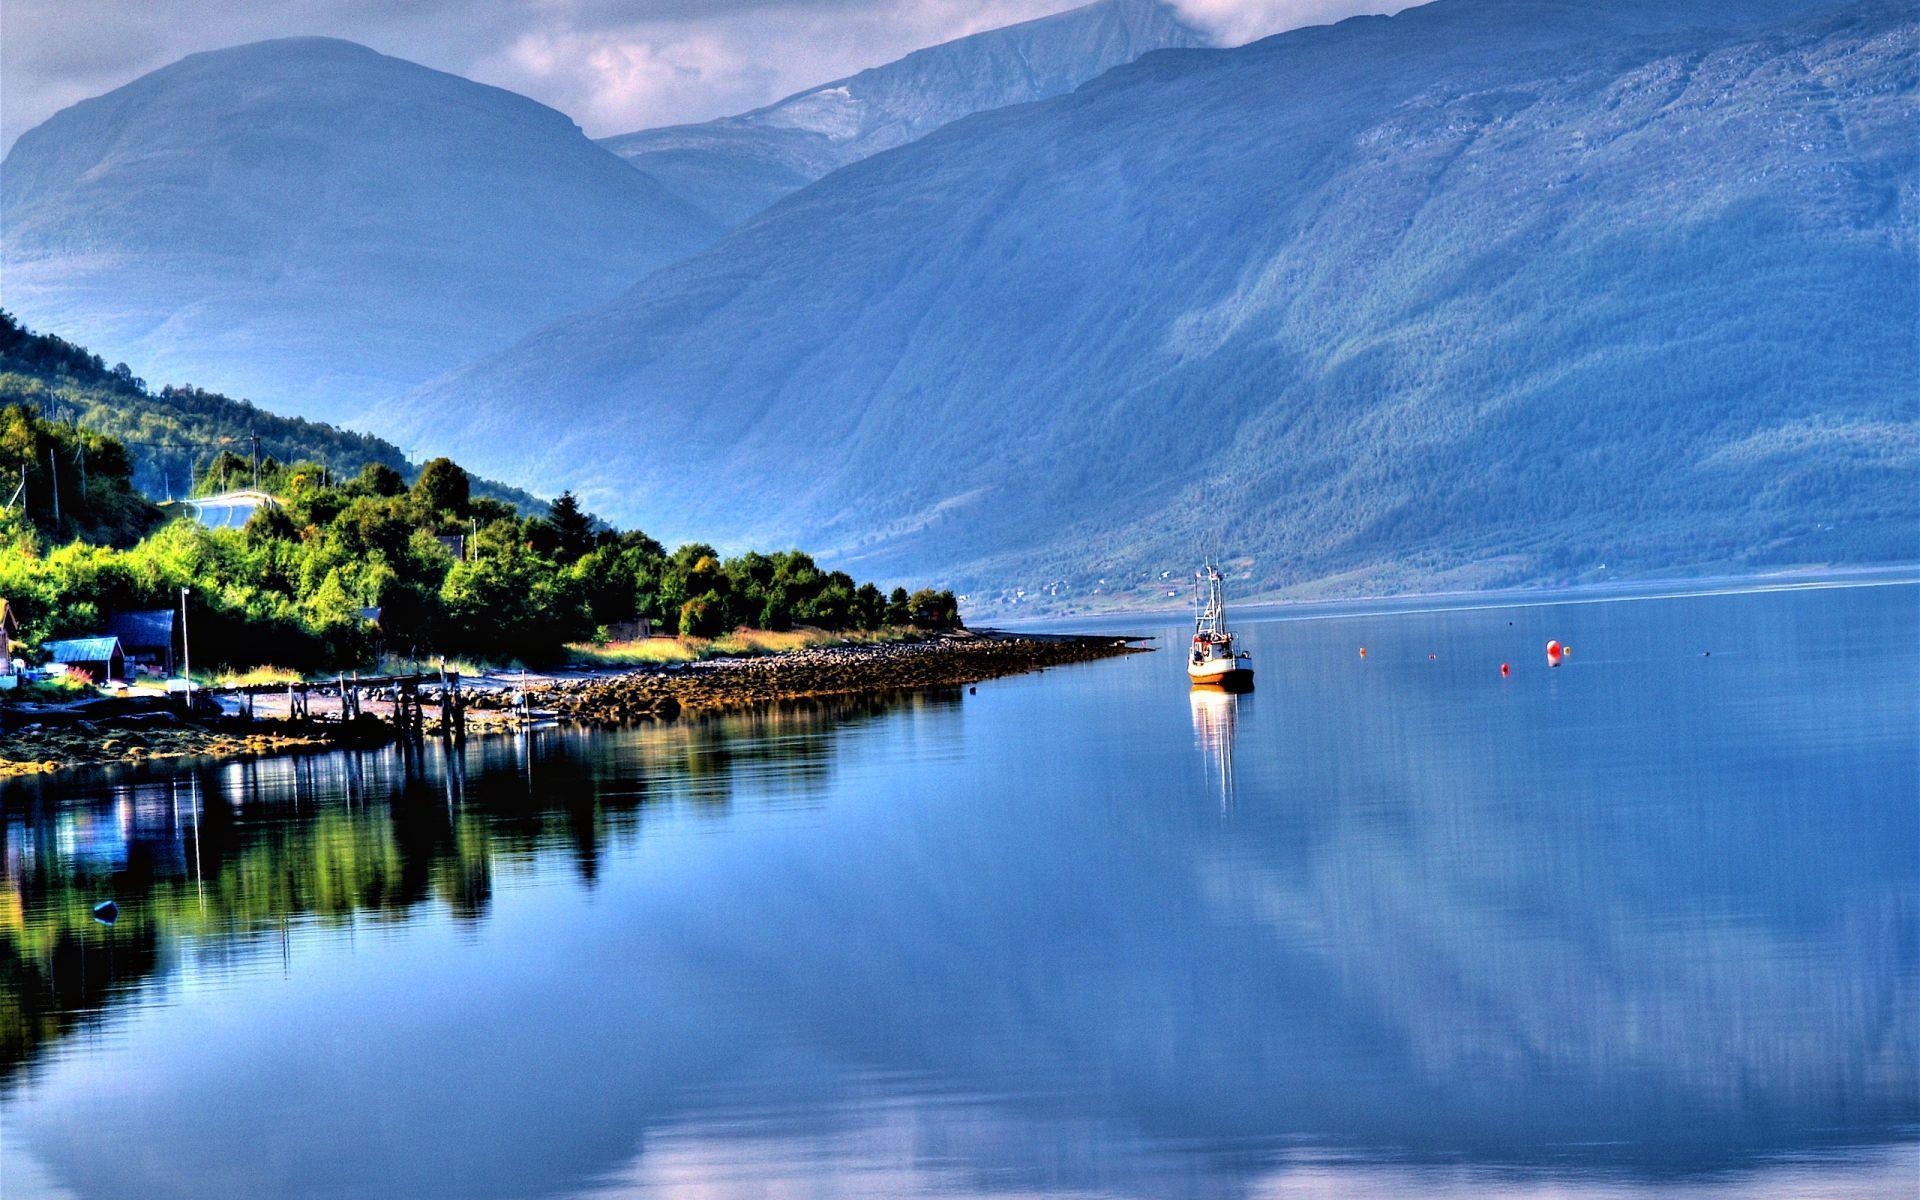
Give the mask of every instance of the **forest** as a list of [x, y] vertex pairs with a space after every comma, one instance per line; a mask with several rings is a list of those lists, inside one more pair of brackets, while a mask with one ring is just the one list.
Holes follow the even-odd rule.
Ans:
[[[568, 645], [606, 639], [609, 627], [645, 620], [656, 632], [707, 638], [739, 628], [868, 631], [891, 627], [952, 628], [960, 622], [951, 592], [881, 588], [823, 568], [799, 550], [725, 556], [702, 542], [669, 549], [643, 532], [613, 530], [565, 493], [549, 504], [479, 481], [445, 457], [414, 467], [386, 443], [310, 422], [292, 422], [243, 407], [279, 440], [212, 439], [207, 408], [241, 403], [188, 388], [149, 393], [142, 381], [57, 338], [31, 334], [0, 313], [0, 554], [0, 594], [23, 622], [23, 642], [96, 633], [114, 612], [177, 606], [185, 589], [196, 667], [238, 669], [269, 665], [305, 671], [375, 662], [383, 655], [539, 664], [562, 658]], [[139, 486], [139, 455], [93, 421], [102, 419], [200, 447], [178, 489], [198, 497], [245, 485], [273, 495], [241, 529], [206, 529], [184, 505], [155, 503]], [[311, 454], [285, 462], [270, 451], [282, 445]]]

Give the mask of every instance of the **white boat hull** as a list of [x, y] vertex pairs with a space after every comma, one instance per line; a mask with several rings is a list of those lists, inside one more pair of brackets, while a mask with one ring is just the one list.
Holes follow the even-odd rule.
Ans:
[[1248, 659], [1223, 658], [1210, 658], [1200, 663], [1189, 663], [1188, 672], [1192, 686], [1236, 690], [1250, 690], [1253, 683], [1253, 670]]

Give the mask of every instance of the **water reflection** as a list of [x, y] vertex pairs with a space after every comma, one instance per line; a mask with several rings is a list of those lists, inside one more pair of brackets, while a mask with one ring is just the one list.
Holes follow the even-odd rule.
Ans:
[[[26, 1002], [70, 1021], [43, 1033], [0, 1101], [10, 1162], [80, 1196], [327, 1195], [433, 1197], [838, 1194], [1344, 1195], [1901, 1194], [1920, 1113], [1920, 709], [1914, 592], [1715, 601], [1709, 604], [1247, 626], [1270, 685], [1257, 706], [1195, 707], [1176, 661], [1152, 655], [982, 686], [978, 694], [854, 715], [478, 744], [457, 764], [366, 754], [113, 779], [77, 797], [7, 798], [7, 878], [23, 939], [62, 929], [75, 944], [57, 964], [19, 940], [42, 978]], [[1550, 634], [1582, 648], [1559, 672], [1493, 669]], [[84, 919], [107, 885], [124, 896], [120, 926]], [[114, 956], [92, 994], [76, 992], [103, 950]]]
[[[680, 723], [610, 740], [567, 728], [475, 741], [457, 752], [438, 743], [193, 765], [124, 767], [50, 779], [30, 777], [7, 786], [0, 822], [0, 1082], [12, 1076], [61, 1034], [139, 986], [160, 966], [162, 938], [250, 942], [298, 917], [338, 926], [364, 914], [399, 920], [426, 904], [467, 925], [488, 914], [497, 865], [565, 858], [587, 885], [597, 878], [608, 841], [635, 835], [648, 805], [680, 799], [709, 810], [723, 810], [740, 788], [775, 789], [787, 803], [815, 801], [828, 777], [834, 735], [901, 706], [931, 713], [958, 704], [958, 689], [901, 696], [793, 703], [738, 716]], [[120, 915], [109, 929], [92, 919], [95, 904], [115, 899]]]
[[1195, 688], [1189, 694], [1195, 742], [1203, 761], [1203, 775], [1209, 789], [1218, 795], [1221, 811], [1224, 815], [1232, 809], [1236, 794], [1234, 770], [1234, 743], [1241, 702], [1252, 704], [1251, 695]]

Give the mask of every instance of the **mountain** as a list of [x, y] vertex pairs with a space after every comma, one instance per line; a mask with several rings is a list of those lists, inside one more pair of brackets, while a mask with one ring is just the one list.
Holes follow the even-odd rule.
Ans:
[[305, 415], [336, 419], [509, 342], [533, 327], [616, 295], [642, 274], [710, 242], [717, 228], [644, 174], [587, 139], [567, 116], [522, 97], [332, 39], [300, 38], [195, 54], [105, 95], [72, 106], [21, 136], [0, 167], [0, 219], [4, 219], [5, 304], [32, 326], [57, 328], [108, 357], [227, 392], [263, 396]]
[[[321, 463], [343, 478], [354, 474], [374, 462], [395, 469], [409, 485], [421, 472], [398, 447], [382, 439], [317, 422], [272, 414], [244, 401], [192, 387], [165, 386], [154, 392], [125, 365], [109, 369], [100, 357], [57, 336], [30, 332], [8, 313], [0, 312], [0, 406], [20, 404], [32, 407], [41, 417], [114, 438], [127, 449], [130, 485], [153, 500], [186, 494], [195, 475], [224, 450], [249, 457], [256, 447], [262, 459]], [[522, 491], [476, 477], [471, 480], [472, 493], [507, 502], [526, 512], [541, 513], [547, 504]]]
[[898, 61], [807, 90], [753, 112], [704, 123], [647, 130], [603, 140], [602, 144], [648, 172], [721, 225], [732, 226], [835, 169], [917, 139], [963, 116], [1060, 94], [1152, 50], [1203, 45], [1207, 40], [1158, 0], [1101, 0], [1069, 12], [976, 34], [912, 53]]
[[843, 559], [968, 585], [1159, 597], [1158, 573], [1210, 554], [1231, 560], [1241, 595], [1316, 582], [1333, 589], [1485, 585], [1654, 570], [1920, 557], [1916, 417], [1915, 11], [1898, 0], [1843, 5], [1571, 0], [1442, 0], [1401, 13], [1285, 33], [1238, 49], [1155, 54], [1059, 98], [978, 115], [836, 173], [629, 293], [422, 389], [394, 419], [397, 438], [424, 439], [541, 489], [581, 488], [596, 510], [654, 529], [836, 547]]

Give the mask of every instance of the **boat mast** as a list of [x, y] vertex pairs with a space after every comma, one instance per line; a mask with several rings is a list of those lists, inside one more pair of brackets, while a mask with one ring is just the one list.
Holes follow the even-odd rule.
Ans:
[[1199, 607], [1196, 623], [1196, 637], [1204, 637], [1210, 640], [1219, 640], [1224, 636], [1223, 619], [1224, 615], [1223, 578], [1218, 570], [1209, 563], [1202, 572], [1196, 573], [1196, 597]]

